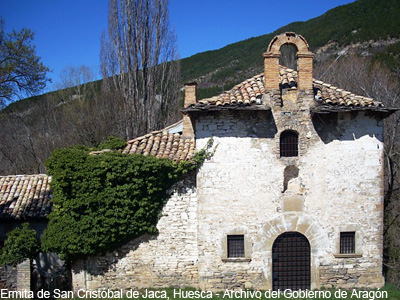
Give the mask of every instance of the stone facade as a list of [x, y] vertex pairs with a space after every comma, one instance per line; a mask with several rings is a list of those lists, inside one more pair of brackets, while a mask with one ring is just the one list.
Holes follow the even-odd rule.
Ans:
[[[378, 288], [385, 283], [382, 275], [383, 227], [383, 120], [390, 112], [371, 99], [356, 96], [321, 82], [316, 86], [312, 76], [312, 55], [304, 38], [293, 33], [287, 33], [274, 38], [264, 56], [264, 79], [259, 75], [216, 97], [197, 102], [195, 84], [187, 85], [183, 133], [189, 138], [194, 137], [197, 150], [203, 149], [211, 138], [214, 142], [213, 156], [201, 166], [191, 182], [185, 182], [175, 188], [158, 223], [159, 235], [150, 237], [142, 237], [113, 252], [78, 263], [74, 266], [73, 284], [75, 290], [82, 288], [143, 288], [147, 287], [188, 286], [210, 290], [235, 289], [239, 288], [270, 289], [275, 288], [280, 275], [274, 271], [274, 266], [279, 261], [275, 246], [278, 240], [288, 232], [305, 238], [307, 246], [301, 255], [309, 259], [303, 286], [307, 288]], [[297, 73], [281, 70], [279, 65], [280, 47], [286, 43], [293, 43], [298, 48]], [[296, 133], [296, 152], [292, 155], [282, 155], [282, 133]], [[230, 254], [230, 236], [241, 240], [239, 255]], [[352, 246], [349, 252], [340, 246], [343, 233], [350, 233]], [[283, 74], [289, 84], [285, 85], [282, 80]], [[347, 97], [344, 101], [340, 95]]]
[[[197, 146], [200, 150], [212, 135], [218, 148], [213, 157], [201, 168], [197, 177], [198, 200], [199, 276], [201, 288], [225, 288], [246, 287], [270, 289], [272, 282], [272, 246], [277, 236], [286, 231], [296, 231], [306, 236], [311, 246], [311, 288], [330, 287], [378, 287], [383, 286], [382, 267], [382, 186], [383, 158], [382, 123], [362, 114], [355, 116], [339, 115], [335, 118], [336, 126], [331, 128], [329, 137], [320, 136], [311, 124], [320, 124], [302, 117], [304, 124], [289, 126], [300, 133], [300, 156], [293, 158], [279, 158], [279, 144], [275, 138], [281, 130], [275, 112], [274, 117], [259, 113], [255, 115], [218, 113], [202, 117], [196, 123]], [[228, 234], [245, 234], [251, 252], [249, 261], [224, 260], [224, 242]], [[357, 247], [354, 257], [340, 257], [338, 246], [340, 232], [355, 231]], [[295, 166], [298, 171], [297, 177], [290, 176], [290, 172], [286, 172], [289, 177], [285, 191], [285, 169]], [[273, 128], [273, 119], [278, 128]]]

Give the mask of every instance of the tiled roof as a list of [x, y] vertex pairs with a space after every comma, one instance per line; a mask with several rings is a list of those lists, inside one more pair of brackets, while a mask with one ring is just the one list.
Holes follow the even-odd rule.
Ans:
[[261, 99], [261, 95], [265, 93], [264, 84], [264, 78], [263, 74], [259, 74], [241, 83], [236, 85], [230, 90], [213, 97], [204, 99], [198, 101], [199, 104], [207, 105], [207, 104], [219, 106], [222, 105], [249, 105], [259, 103], [258, 99]]
[[[252, 106], [263, 105], [261, 98], [267, 92], [264, 87], [264, 73], [261, 73], [242, 82], [236, 85], [230, 90], [213, 97], [200, 100], [191, 107], [218, 106]], [[316, 104], [341, 106], [350, 107], [356, 106], [366, 108], [383, 107], [382, 103], [366, 97], [356, 95], [352, 93], [315, 79], [313, 81], [315, 94]], [[281, 88], [297, 88], [297, 71], [281, 66], [279, 75]]]
[[26, 220], [44, 218], [50, 213], [52, 209], [50, 185], [51, 177], [41, 174], [39, 175], [26, 175], [4, 176], [0, 176], [0, 220], [12, 219], [21, 220]]
[[170, 129], [175, 127], [181, 123], [179, 122], [161, 130], [152, 132], [143, 136], [134, 139], [127, 142], [127, 146], [123, 151], [123, 153], [133, 154], [152, 155], [161, 158], [168, 158], [175, 161], [190, 160], [193, 156], [195, 152], [195, 142], [194, 138], [185, 138], [178, 132], [172, 133]]
[[356, 95], [352, 93], [336, 87], [329, 84], [323, 83], [322, 81], [314, 80], [314, 88], [316, 91], [315, 98], [317, 103], [324, 104], [344, 106], [349, 106], [372, 107], [383, 107], [383, 104], [381, 102], [375, 101], [371, 98]]

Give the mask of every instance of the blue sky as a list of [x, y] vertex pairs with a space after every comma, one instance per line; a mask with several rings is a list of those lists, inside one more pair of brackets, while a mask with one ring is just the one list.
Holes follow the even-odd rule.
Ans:
[[[184, 58], [203, 51], [217, 49], [241, 40], [269, 33], [282, 26], [294, 21], [304, 21], [319, 16], [331, 8], [352, 2], [355, 0], [287, 0], [283, 2], [268, 0], [203, 0], [199, 1], [183, 0], [170, 0], [170, 22], [176, 33], [180, 57]], [[38, 55], [42, 58], [43, 63], [53, 71], [49, 75], [53, 82], [48, 87], [46, 91], [52, 90], [59, 80], [59, 75], [62, 70], [69, 65], [77, 66], [84, 65], [92, 68], [100, 78], [98, 73], [101, 32], [107, 28], [107, 16], [108, 0], [0, 0], [0, 15], [6, 22], [6, 33], [13, 29], [28, 28], [35, 32], [34, 44]]]

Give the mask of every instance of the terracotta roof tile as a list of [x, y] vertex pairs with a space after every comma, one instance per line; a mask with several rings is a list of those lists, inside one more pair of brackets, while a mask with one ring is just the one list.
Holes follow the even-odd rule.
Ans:
[[375, 101], [371, 98], [360, 96], [344, 90], [329, 84], [323, 83], [322, 81], [314, 80], [315, 99], [318, 104], [326, 104], [343, 106], [376, 107], [383, 107], [383, 104], [381, 102]]
[[[236, 85], [230, 90], [213, 97], [199, 100], [196, 104], [190, 107], [215, 106], [236, 106], [240, 105], [249, 106], [255, 106], [263, 104], [261, 100], [262, 95], [266, 93], [264, 85], [264, 73], [261, 73]], [[364, 108], [379, 107], [383, 107], [383, 104], [370, 98], [356, 95], [352, 93], [315, 79], [313, 81], [316, 103], [323, 105], [330, 105], [351, 107], [356, 106]], [[282, 88], [297, 88], [297, 71], [281, 66], [279, 74], [280, 84]]]
[[24, 220], [44, 218], [50, 213], [52, 209], [50, 185], [51, 177], [43, 174], [37, 175], [22, 175], [0, 176], [0, 220], [9, 219]]
[[[52, 193], [50, 187], [51, 176], [43, 174], [37, 175], [20, 175], [0, 176], [0, 220], [5, 220], [12, 219], [20, 221], [44, 218], [52, 211], [52, 202], [51, 204]], [[182, 137], [180, 128], [182, 121], [181, 121], [159, 131], [155, 131], [127, 142], [127, 146], [122, 153], [150, 155], [158, 157], [168, 158], [175, 161], [190, 160], [193, 156], [195, 152], [195, 143], [194, 139]]]
[[133, 154], [137, 154], [150, 155], [161, 158], [167, 158], [175, 161], [190, 160], [193, 156], [195, 152], [195, 142], [194, 138], [184, 138], [180, 132], [175, 132], [175, 133], [168, 131], [171, 126], [161, 130], [152, 132], [143, 136], [136, 138], [127, 142], [127, 146], [123, 149], [122, 153]]
[[263, 74], [259, 74], [233, 87], [231, 90], [223, 92], [222, 94], [209, 98], [200, 100], [198, 103], [201, 105], [214, 105], [218, 106], [223, 105], [250, 105], [260, 103], [259, 99], [261, 99], [262, 94], [265, 92], [264, 87], [263, 78]]

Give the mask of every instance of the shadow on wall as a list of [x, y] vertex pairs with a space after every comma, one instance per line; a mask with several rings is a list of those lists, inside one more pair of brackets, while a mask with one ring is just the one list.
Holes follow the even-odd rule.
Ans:
[[[374, 135], [371, 131], [373, 132], [377, 130], [371, 130], [372, 125], [376, 127], [379, 121], [379, 120], [371, 116], [370, 118], [364, 118], [366, 117], [359, 118], [360, 122], [357, 126], [349, 126], [350, 123], [348, 121], [356, 119], [359, 115], [357, 111], [349, 113], [350, 116], [348, 120], [345, 119], [341, 120], [339, 114], [340, 113], [314, 114], [312, 120], [313, 125], [318, 135], [323, 143], [328, 144], [335, 140], [340, 141], [353, 141], [360, 138], [364, 136], [375, 137], [382, 143], [382, 135], [380, 134]], [[352, 124], [356, 124], [354, 121]]]
[[92, 256], [88, 258], [82, 262], [74, 264], [73, 269], [76, 274], [84, 270], [89, 274], [94, 276], [103, 275], [109, 272], [115, 271], [117, 268], [117, 263], [122, 259], [126, 257], [130, 252], [138, 249], [140, 245], [144, 243], [148, 243], [153, 240], [156, 240], [158, 235], [144, 235], [134, 239], [123, 246], [111, 252], [107, 252], [106, 254], [96, 256]]
[[221, 111], [213, 111], [203, 114], [195, 116], [196, 120], [196, 138], [224, 137], [253, 138], [274, 138], [277, 133], [277, 129], [271, 110], [255, 111]]

